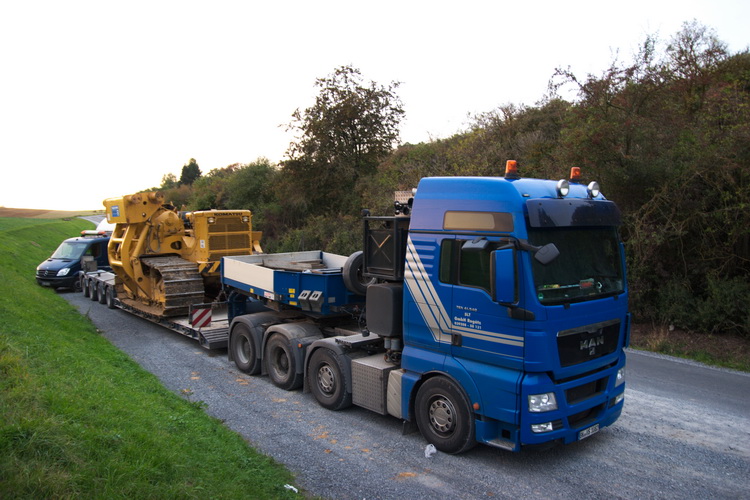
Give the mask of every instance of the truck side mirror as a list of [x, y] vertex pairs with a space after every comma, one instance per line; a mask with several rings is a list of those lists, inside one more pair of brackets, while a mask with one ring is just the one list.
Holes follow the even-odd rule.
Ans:
[[493, 297], [496, 302], [504, 304], [515, 304], [517, 301], [516, 293], [517, 285], [517, 274], [515, 258], [515, 250], [512, 248], [503, 248], [492, 252], [493, 271], [494, 283]]

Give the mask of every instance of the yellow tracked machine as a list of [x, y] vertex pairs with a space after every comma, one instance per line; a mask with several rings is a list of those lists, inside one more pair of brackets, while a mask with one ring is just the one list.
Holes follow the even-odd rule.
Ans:
[[222, 256], [261, 253], [260, 240], [262, 233], [252, 231], [252, 213], [248, 210], [179, 212], [174, 206], [165, 202], [161, 192], [148, 192], [104, 200], [108, 222], [116, 224], [108, 246], [109, 263], [115, 275], [115, 289], [117, 298], [125, 304], [149, 314], [164, 317], [187, 315], [190, 305], [215, 301], [221, 292], [219, 266]]

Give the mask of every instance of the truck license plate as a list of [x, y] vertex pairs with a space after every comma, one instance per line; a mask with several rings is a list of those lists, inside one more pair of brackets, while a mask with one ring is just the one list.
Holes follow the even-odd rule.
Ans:
[[591, 436], [599, 431], [599, 424], [596, 424], [579, 432], [578, 439], [579, 441]]

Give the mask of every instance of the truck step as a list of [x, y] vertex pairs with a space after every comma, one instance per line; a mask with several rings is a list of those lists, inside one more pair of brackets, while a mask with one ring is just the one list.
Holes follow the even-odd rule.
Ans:
[[339, 344], [345, 347], [354, 348], [358, 348], [379, 343], [382, 341], [381, 337], [373, 334], [366, 336], [362, 334], [357, 334], [359, 335], [354, 335], [342, 337], [337, 337], [335, 341]]

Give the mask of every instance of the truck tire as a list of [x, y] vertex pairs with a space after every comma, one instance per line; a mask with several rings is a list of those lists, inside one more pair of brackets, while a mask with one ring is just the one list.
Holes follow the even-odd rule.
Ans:
[[461, 389], [452, 381], [444, 377], [435, 377], [427, 380], [419, 389], [416, 397], [415, 408], [417, 426], [425, 439], [439, 450], [446, 453], [453, 454], [461, 453], [471, 448], [476, 444], [475, 435], [475, 421], [467, 401]]
[[97, 286], [97, 290], [98, 302], [101, 304], [106, 304], [106, 295], [107, 287], [101, 282], [99, 282]]
[[261, 364], [254, 340], [248, 326], [242, 323], [238, 323], [234, 328], [232, 334], [232, 338], [230, 347], [234, 361], [238, 369], [243, 372], [252, 375], [259, 373], [261, 369]]
[[89, 292], [89, 296], [90, 300], [94, 301], [98, 301], [98, 294], [97, 289], [98, 291], [97, 283], [96, 281], [92, 279], [93, 280], [89, 280], [89, 287], [88, 285]]
[[343, 361], [340, 356], [327, 348], [318, 348], [310, 357], [307, 374], [310, 391], [321, 406], [330, 410], [341, 410], [352, 405], [352, 394], [346, 391], [345, 369], [342, 365]]
[[296, 368], [297, 365], [296, 352], [292, 347], [289, 340], [282, 335], [278, 334], [273, 334], [266, 343], [264, 359], [266, 362], [266, 370], [272, 382], [276, 386], [285, 390], [292, 390], [301, 387], [303, 380], [303, 374], [297, 373]]
[[84, 297], [90, 297], [90, 292], [88, 279], [84, 276], [82, 276], [81, 279], [81, 287]]
[[113, 309], [116, 308], [115, 301], [115, 290], [113, 286], [108, 286], [105, 288], [106, 304], [109, 309]]
[[375, 283], [377, 279], [371, 278], [365, 278], [362, 273], [364, 272], [364, 256], [362, 251], [357, 251], [349, 256], [343, 267], [343, 280], [346, 287], [349, 291], [358, 295], [366, 295], [366, 290], [368, 286]]

